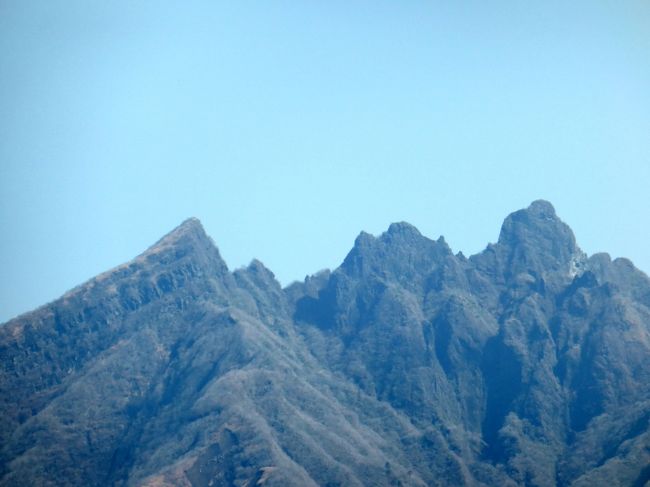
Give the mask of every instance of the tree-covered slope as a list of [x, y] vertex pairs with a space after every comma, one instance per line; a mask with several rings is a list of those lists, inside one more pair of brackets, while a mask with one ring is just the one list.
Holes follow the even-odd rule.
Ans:
[[650, 281], [628, 261], [599, 254], [589, 257], [580, 250], [569, 227], [559, 219], [550, 203], [538, 201], [506, 218], [498, 241], [471, 258], [453, 254], [443, 238], [431, 241], [407, 223], [395, 223], [379, 237], [361, 233], [339, 269], [322, 272], [283, 289], [260, 261], [231, 273], [197, 219], [188, 220], [134, 260], [80, 285], [58, 300], [0, 326], [0, 485], [188, 485], [298, 485], [540, 485], [645, 485], [650, 476]]

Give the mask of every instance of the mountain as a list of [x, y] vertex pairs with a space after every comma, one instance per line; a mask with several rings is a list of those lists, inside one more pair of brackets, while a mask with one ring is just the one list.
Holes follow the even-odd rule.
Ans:
[[0, 326], [0, 486], [302, 486], [429, 485], [452, 486], [650, 486], [650, 279], [625, 259], [611, 260], [607, 254], [586, 255], [578, 247], [571, 229], [557, 217], [550, 202], [537, 201], [505, 218], [498, 241], [471, 258], [453, 254], [444, 239], [430, 240], [408, 223], [394, 223], [379, 237], [361, 233], [339, 269], [321, 272], [283, 289], [261, 261], [231, 272], [197, 219], [189, 219], [133, 260], [94, 278], [57, 300]]

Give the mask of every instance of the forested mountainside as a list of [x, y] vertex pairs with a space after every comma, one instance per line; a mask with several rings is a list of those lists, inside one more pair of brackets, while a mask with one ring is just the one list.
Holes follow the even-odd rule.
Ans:
[[231, 272], [197, 219], [189, 219], [134, 260], [100, 275], [49, 304], [0, 326], [0, 486], [305, 486], [430, 485], [453, 486], [644, 486], [650, 483], [650, 279], [626, 259], [611, 260], [607, 254], [586, 255], [578, 247], [571, 229], [557, 217], [551, 204], [541, 200], [506, 217], [498, 241], [470, 258], [452, 252], [442, 237], [431, 241], [407, 223], [394, 223], [378, 238], [362, 232], [339, 268], [317, 274], [283, 289], [261, 261]]

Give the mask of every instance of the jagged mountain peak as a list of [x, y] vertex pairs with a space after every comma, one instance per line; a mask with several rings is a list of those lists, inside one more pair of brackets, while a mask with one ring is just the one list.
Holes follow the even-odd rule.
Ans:
[[146, 250], [149, 252], [169, 246], [174, 245], [190, 243], [204, 243], [211, 242], [210, 238], [205, 231], [199, 219], [194, 217], [192, 217], [183, 221], [182, 223], [166, 234], [150, 247]]
[[388, 229], [385, 233], [385, 235], [393, 237], [414, 238], [422, 237], [422, 236], [418, 229], [413, 225], [404, 221], [399, 222], [395, 222], [390, 224]]
[[557, 218], [556, 214], [555, 209], [551, 202], [543, 199], [539, 199], [532, 202], [526, 210], [530, 213], [543, 218]]
[[230, 274], [198, 219], [188, 219], [135, 259], [90, 281], [78, 291], [0, 327], [0, 487], [28, 485], [202, 486], [263, 485], [543, 486], [644, 485], [650, 478], [650, 412], [650, 281], [627, 260], [598, 255], [583, 261], [571, 230], [559, 219], [550, 203], [540, 200], [506, 218], [499, 241], [470, 259], [452, 254], [443, 237], [431, 241], [409, 223], [394, 223], [378, 237], [362, 232], [342, 265], [283, 288], [258, 259]]
[[193, 229], [197, 229], [203, 231], [204, 229], [200, 220], [196, 217], [189, 217], [184, 220], [181, 224], [176, 227], [175, 231], [188, 231]]
[[360, 247], [366, 247], [372, 244], [376, 240], [375, 236], [365, 231], [361, 231], [355, 240], [353, 248]]
[[373, 273], [387, 277], [392, 276], [399, 279], [408, 278], [416, 274], [422, 277], [438, 262], [446, 256], [451, 254], [451, 250], [442, 238], [437, 241], [432, 240], [422, 235], [415, 226], [405, 222], [391, 223], [387, 230], [377, 237], [362, 231], [355, 241], [355, 245], [346, 257], [341, 267], [343, 271], [355, 274], [364, 274]]
[[273, 272], [269, 269], [258, 259], [253, 258], [247, 267], [235, 271], [236, 274], [246, 274], [252, 277], [257, 282], [264, 286], [271, 286], [280, 290], [280, 285]]
[[504, 220], [499, 237], [499, 243], [512, 246], [523, 244], [545, 245], [552, 240], [562, 245], [575, 249], [575, 238], [571, 229], [556, 214], [552, 204], [544, 200], [536, 200], [528, 208], [519, 210], [512, 213]]
[[199, 219], [193, 217], [185, 220], [179, 225], [160, 239], [134, 260], [138, 261], [155, 262], [170, 264], [182, 258], [188, 258], [196, 262], [198, 266], [206, 268], [206, 271], [220, 275], [228, 274], [228, 268], [213, 240], [207, 234]]
[[562, 276], [575, 275], [575, 265], [585, 260], [585, 256], [576, 244], [575, 237], [570, 227], [556, 215], [554, 207], [548, 202], [544, 200], [536, 200], [527, 208], [513, 212], [505, 219], [501, 229], [497, 245], [489, 246], [483, 254], [479, 256], [479, 261], [487, 254], [496, 253], [496, 261], [495, 266], [506, 276], [515, 276], [521, 273], [530, 273], [540, 276], [559, 270]]
[[435, 247], [439, 250], [441, 249], [446, 253], [451, 250], [442, 235], [437, 240], [433, 240], [425, 236], [413, 225], [405, 221], [391, 223], [386, 231], [382, 232], [378, 237], [362, 230], [355, 240], [353, 250], [376, 252], [380, 249], [398, 251], [409, 249], [419, 249], [426, 253]]

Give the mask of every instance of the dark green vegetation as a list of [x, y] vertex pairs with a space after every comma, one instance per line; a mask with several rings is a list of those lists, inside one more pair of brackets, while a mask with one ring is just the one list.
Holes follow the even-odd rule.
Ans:
[[588, 258], [576, 245], [571, 229], [558, 219], [550, 203], [538, 201], [506, 218], [498, 242], [472, 258], [452, 254], [444, 240], [430, 241], [407, 223], [393, 224], [380, 238], [362, 233], [341, 266], [282, 289], [270, 271], [257, 261], [231, 274], [197, 220], [188, 220], [136, 259], [91, 280], [54, 302], [0, 326], [0, 486], [63, 485], [237, 486], [432, 485], [644, 486], [650, 478], [650, 280], [628, 261], [598, 254]]

